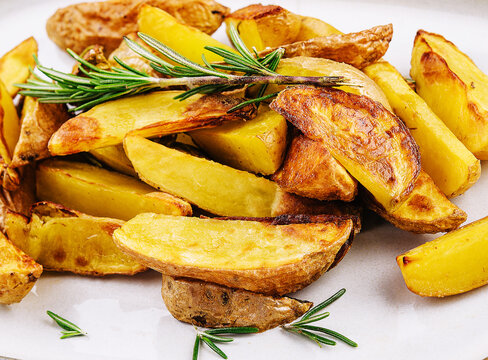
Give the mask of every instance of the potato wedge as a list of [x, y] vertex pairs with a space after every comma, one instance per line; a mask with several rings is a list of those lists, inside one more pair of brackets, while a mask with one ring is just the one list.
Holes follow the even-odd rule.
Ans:
[[437, 185], [449, 198], [462, 194], [478, 180], [481, 172], [480, 162], [474, 156], [456, 137], [449, 129], [432, 111], [419, 95], [414, 92], [396, 69], [386, 61], [380, 61], [363, 69], [367, 75], [375, 81], [383, 90], [396, 115], [406, 124], [419, 147], [422, 160], [422, 168], [427, 172]]
[[140, 11], [138, 18], [138, 25], [140, 31], [158, 40], [172, 49], [194, 62], [204, 64], [201, 54], [204, 54], [208, 62], [215, 62], [222, 61], [222, 57], [205, 49], [205, 46], [216, 46], [234, 52], [234, 49], [216, 40], [207, 34], [195, 28], [186, 25], [175, 18], [166, 12], [156, 7], [147, 6], [143, 6]]
[[121, 252], [115, 245], [112, 238], [113, 231], [122, 225], [124, 221], [107, 218], [99, 218], [86, 215], [49, 202], [42, 202], [34, 205], [30, 219], [18, 213], [8, 212], [6, 220], [6, 233], [13, 243], [38, 262], [43, 265], [45, 270], [62, 271], [67, 271], [82, 275], [90, 275], [99, 276], [113, 274], [119, 274], [132, 275], [147, 269], [131, 257]]
[[448, 200], [426, 172], [421, 171], [411, 194], [403, 204], [397, 209], [392, 212], [388, 212], [377, 202], [370, 196], [366, 196], [366, 202], [367, 206], [398, 228], [415, 233], [430, 233], [445, 232], [453, 230], [459, 227], [467, 218], [467, 214]]
[[314, 18], [306, 16], [300, 16], [301, 22], [300, 30], [297, 36], [294, 41], [304, 41], [319, 37], [327, 36], [337, 34], [343, 34], [342, 32], [331, 25], [319, 19]]
[[338, 161], [333, 158], [330, 152], [324, 144], [318, 141], [312, 140], [302, 135], [299, 135], [294, 137], [288, 149], [286, 157], [283, 166], [273, 175], [272, 180], [276, 182], [283, 190], [302, 196], [322, 200], [337, 200], [350, 201], [354, 200], [358, 189], [357, 182]]
[[138, 177], [130, 161], [126, 155], [122, 144], [118, 144], [120, 145], [116, 145], [95, 149], [90, 151], [90, 154], [94, 156], [97, 160], [115, 170], [123, 174], [134, 177]]
[[287, 297], [274, 297], [239, 289], [234, 289], [215, 284], [192, 279], [174, 277], [162, 275], [162, 297], [169, 312], [178, 320], [198, 326], [209, 328], [250, 326], [257, 327], [261, 332], [295, 320], [309, 310], [313, 304], [307, 301], [302, 301]]
[[323, 143], [331, 153], [348, 171], [355, 178], [373, 194], [380, 204], [390, 211], [396, 209], [410, 194], [420, 171], [420, 158], [418, 147], [404, 124], [379, 103], [365, 97], [334, 89], [318, 88], [299, 86], [283, 90], [269, 106], [282, 115], [308, 137]]
[[[391, 110], [389, 103], [385, 95], [379, 86], [361, 71], [350, 65], [326, 59], [299, 56], [294, 58], [284, 59], [281, 60], [277, 69], [278, 73], [289, 76], [344, 76], [349, 82], [359, 86], [342, 86], [338, 88], [344, 91], [359, 95], [363, 95], [368, 97], [373, 100], [380, 102], [386, 109]], [[284, 86], [270, 85], [266, 93], [273, 93], [285, 88]]]
[[485, 268], [488, 261], [488, 216], [454, 231], [448, 233], [432, 241], [428, 242], [397, 257], [397, 261], [407, 286], [413, 293], [423, 296], [441, 297], [463, 293], [488, 283], [488, 273]]
[[315, 280], [328, 269], [344, 244], [352, 239], [354, 226], [352, 219], [332, 216], [310, 217], [308, 223], [296, 223], [297, 219], [288, 216], [288, 225], [274, 225], [271, 218], [264, 222], [254, 221], [206, 219], [183, 217], [177, 217], [147, 213], [138, 215], [114, 232], [114, 240], [123, 251], [134, 256], [141, 262], [166, 275], [188, 277], [215, 283], [229, 287], [247, 290], [265, 294], [282, 295], [299, 290]]
[[249, 121], [235, 122], [225, 124], [214, 128], [192, 131], [190, 134], [195, 143], [214, 159], [222, 163], [238, 169], [265, 175], [273, 174], [282, 164], [287, 142], [287, 122], [282, 116], [271, 110], [266, 104], [261, 104], [256, 118]]
[[61, 104], [53, 104], [39, 103], [38, 100], [31, 97], [25, 97], [21, 119], [20, 136], [13, 153], [13, 158], [10, 167], [16, 168], [51, 156], [48, 149], [48, 142], [53, 133], [55, 133], [61, 125], [69, 119], [69, 115], [65, 106]]
[[19, 44], [0, 58], [0, 79], [4, 84], [9, 94], [13, 99], [20, 89], [13, 85], [16, 83], [24, 83], [30, 75], [29, 67], [34, 68], [35, 66], [35, 61], [33, 55], [37, 55], [38, 51], [38, 45], [36, 41], [32, 36]]
[[[286, 45], [279, 46], [285, 50], [284, 57], [289, 58], [301, 56], [324, 58], [346, 63], [355, 67], [361, 69], [373, 63], [381, 58], [386, 52], [393, 35], [393, 26], [390, 24], [375, 27], [355, 33], [345, 34], [338, 34], [314, 38], [309, 40], [296, 42]], [[263, 56], [277, 49], [277, 47], [272, 48], [266, 48], [258, 54]]]
[[415, 39], [411, 63], [411, 76], [416, 82], [417, 92], [437, 115], [479, 160], [488, 160], [488, 76], [481, 71], [472, 61], [453, 44], [440, 35], [419, 30]]
[[37, 185], [37, 196], [39, 200], [52, 201], [62, 205], [94, 216], [107, 217], [124, 220], [128, 220], [140, 213], [147, 212], [186, 216], [192, 213], [191, 205], [185, 201], [168, 194], [158, 191], [136, 179], [111, 171], [87, 164], [57, 160], [48, 160], [39, 164], [36, 175]]
[[231, 23], [239, 30], [240, 35], [246, 46], [251, 50], [254, 46], [258, 52], [268, 47], [277, 47], [294, 42], [300, 31], [301, 24], [301, 20], [300, 16], [296, 15], [281, 7], [276, 5], [270, 5], [254, 4], [245, 7], [233, 12], [224, 19], [228, 30]]
[[20, 302], [29, 292], [42, 273], [43, 268], [25, 253], [17, 248], [6, 238], [4, 234], [0, 232], [0, 304], [10, 304]]
[[0, 80], [0, 154], [1, 158], [6, 165], [10, 164], [12, 160], [12, 156], [16, 144], [19, 138], [20, 128], [19, 118], [17, 114], [17, 111], [5, 85]]
[[256, 109], [255, 105], [245, 107], [229, 114], [227, 110], [240, 103], [241, 99], [220, 95], [197, 95], [182, 101], [174, 99], [181, 91], [161, 91], [148, 94], [115, 100], [98, 105], [87, 111], [67, 121], [54, 133], [49, 142], [48, 147], [51, 155], [66, 155], [122, 143], [124, 136], [130, 132], [149, 137], [160, 136], [202, 128], [216, 126], [226, 121], [249, 119], [255, 115]]
[[98, 44], [103, 46], [107, 54], [111, 53], [119, 44], [123, 36], [138, 31], [137, 17], [142, 7], [147, 4], [164, 10], [185, 24], [196, 28], [209, 34], [213, 33], [221, 24], [225, 16], [229, 13], [229, 9], [212, 0], [111, 0], [113, 1], [88, 2], [71, 5], [57, 10], [47, 21], [46, 28], [49, 37], [62, 49], [70, 48], [79, 54], [88, 46]]

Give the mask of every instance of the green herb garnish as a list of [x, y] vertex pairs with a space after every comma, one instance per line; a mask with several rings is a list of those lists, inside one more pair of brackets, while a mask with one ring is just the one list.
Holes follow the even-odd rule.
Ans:
[[[101, 69], [85, 60], [68, 48], [67, 52], [79, 63], [78, 69], [84, 76], [78, 76], [42, 66], [36, 58], [37, 69], [50, 80], [43, 79], [35, 75], [24, 84], [14, 84], [22, 90], [20, 94], [37, 98], [44, 103], [63, 103], [72, 105], [71, 111], [79, 111], [88, 109], [98, 104], [111, 100], [175, 86], [185, 86], [189, 89], [177, 97], [182, 100], [196, 94], [204, 94], [217, 93], [248, 85], [262, 84], [257, 97], [246, 102], [246, 104], [258, 103], [274, 95], [264, 95], [267, 84], [303, 84], [319, 86], [333, 86], [346, 85], [346, 80], [341, 76], [304, 77], [279, 75], [275, 71], [285, 51], [280, 48], [263, 57], [259, 57], [256, 52], [252, 53], [244, 44], [235, 27], [231, 25], [229, 29], [230, 38], [238, 54], [222, 48], [209, 46], [204, 48], [223, 57], [223, 62], [210, 64], [202, 53], [203, 65], [195, 63], [153, 38], [143, 33], [137, 34], [149, 47], [177, 64], [173, 65], [130, 39], [124, 38], [130, 49], [149, 61], [152, 68], [169, 78], [150, 77], [147, 73], [135, 69], [116, 57], [113, 58], [121, 67], [113, 67], [109, 70]], [[229, 111], [237, 110], [237, 106]]]
[[76, 325], [69, 321], [56, 314], [51, 311], [47, 310], [47, 315], [51, 317], [63, 330], [61, 332], [62, 336], [59, 338], [62, 339], [78, 336], [84, 336], [88, 334], [82, 330]]

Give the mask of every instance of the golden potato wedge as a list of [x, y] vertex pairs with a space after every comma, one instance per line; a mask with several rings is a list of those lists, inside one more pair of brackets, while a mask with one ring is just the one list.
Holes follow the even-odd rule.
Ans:
[[428, 242], [397, 257], [397, 261], [407, 286], [410, 291], [422, 296], [441, 297], [463, 293], [488, 283], [488, 273], [485, 268], [488, 261], [488, 216], [456, 230], [448, 233], [432, 241]]
[[367, 75], [375, 81], [383, 90], [396, 115], [406, 124], [419, 147], [422, 160], [422, 168], [428, 173], [435, 183], [449, 198], [462, 194], [476, 182], [479, 178], [481, 170], [480, 163], [474, 156], [456, 137], [449, 129], [432, 111], [419, 95], [414, 92], [396, 69], [386, 61], [380, 61], [363, 69]]
[[119, 274], [132, 275], [147, 269], [131, 257], [121, 252], [115, 245], [112, 238], [113, 231], [122, 225], [124, 221], [113, 219], [92, 217], [56, 204], [47, 202], [41, 202], [33, 205], [30, 219], [18, 213], [8, 212], [6, 220], [6, 233], [13, 243], [38, 262], [43, 265], [45, 270], [62, 271], [67, 271], [82, 275], [92, 275], [99, 276], [113, 274]]
[[25, 97], [21, 119], [20, 136], [13, 153], [13, 158], [10, 167], [15, 168], [49, 157], [48, 142], [53, 133], [57, 131], [60, 126], [69, 119], [68, 111], [64, 105], [60, 104], [54, 104], [40, 103], [37, 99], [30, 97]]
[[[303, 56], [329, 59], [349, 64], [359, 69], [361, 69], [373, 63], [381, 58], [386, 52], [393, 35], [393, 26], [390, 24], [375, 27], [355, 33], [345, 34], [338, 34], [314, 38], [309, 40], [296, 42], [286, 45], [279, 46], [285, 50], [284, 57], [289, 58]], [[277, 49], [277, 47], [272, 48], [266, 48], [258, 54], [263, 56]]]
[[314, 18], [306, 16], [300, 16], [301, 22], [300, 30], [297, 36], [294, 41], [304, 41], [319, 37], [327, 36], [337, 34], [343, 34], [342, 32], [331, 25], [319, 19]]
[[62, 205], [94, 216], [107, 217], [124, 220], [128, 220], [140, 213], [147, 212], [186, 216], [192, 213], [191, 205], [185, 201], [168, 194], [158, 191], [136, 179], [111, 171], [87, 164], [57, 160], [48, 160], [39, 164], [36, 174], [37, 190], [37, 196], [39, 200], [52, 201]]
[[268, 47], [277, 47], [294, 42], [300, 31], [301, 24], [301, 20], [300, 16], [296, 15], [281, 7], [276, 5], [270, 5], [254, 4], [245, 7], [233, 12], [224, 19], [228, 29], [231, 23], [237, 28], [244, 43], [251, 50], [254, 46], [258, 52]]
[[12, 160], [12, 156], [16, 144], [19, 138], [20, 130], [20, 125], [18, 115], [12, 99], [2, 81], [0, 81], [0, 156], [4, 164], [9, 165]]
[[192, 131], [190, 134], [195, 143], [214, 159], [222, 163], [238, 169], [265, 175], [273, 174], [282, 164], [287, 142], [287, 122], [282, 116], [271, 110], [266, 104], [261, 104], [256, 117], [249, 121], [227, 123], [214, 128]]
[[299, 135], [294, 137], [288, 149], [286, 157], [282, 167], [273, 175], [272, 180], [276, 182], [283, 190], [306, 197], [322, 200], [334, 200], [353, 201], [356, 195], [358, 187], [357, 182], [338, 161], [334, 159], [325, 145], [321, 142], [312, 140], [302, 135]]
[[[281, 60], [277, 69], [278, 73], [289, 76], [344, 76], [351, 84], [355, 84], [358, 86], [340, 86], [338, 88], [344, 91], [359, 95], [363, 95], [381, 103], [386, 109], [391, 110], [389, 103], [384, 93], [378, 85], [361, 71], [350, 65], [326, 59], [299, 56], [294, 58], [284, 59]], [[284, 86], [270, 85], [266, 93], [273, 93], [285, 88]]]
[[19, 44], [0, 58], [0, 79], [4, 84], [10, 96], [13, 98], [20, 89], [13, 85], [16, 83], [24, 83], [30, 75], [30, 71], [29, 68], [34, 68], [35, 64], [34, 55], [37, 55], [38, 51], [38, 45], [36, 41], [32, 36]]
[[103, 46], [107, 54], [111, 53], [119, 44], [123, 36], [138, 31], [137, 17], [142, 7], [147, 4], [164, 10], [185, 24], [196, 28], [206, 33], [211, 34], [220, 26], [225, 16], [229, 13], [229, 9], [212, 0], [111, 0], [113, 1], [88, 2], [71, 5], [57, 10], [47, 21], [46, 28], [49, 38], [63, 49], [70, 48], [79, 54], [88, 46], [98, 44]]
[[239, 289], [234, 289], [215, 284], [187, 278], [176, 278], [166, 275], [162, 275], [162, 297], [169, 312], [178, 320], [202, 327], [211, 328], [242, 326], [257, 327], [261, 332], [293, 321], [307, 312], [313, 306], [311, 302], [298, 300], [288, 297], [274, 297]]
[[115, 100], [98, 105], [87, 111], [67, 121], [54, 133], [49, 142], [48, 147], [51, 155], [66, 155], [122, 143], [124, 136], [130, 132], [146, 137], [160, 136], [202, 128], [216, 126], [226, 121], [250, 119], [257, 113], [254, 105], [245, 107], [231, 113], [226, 113], [230, 108], [240, 103], [241, 99], [220, 95], [197, 95], [182, 101], [173, 99], [182, 91], [160, 91], [153, 93]]
[[420, 156], [418, 147], [404, 124], [379, 103], [365, 97], [334, 89], [318, 88], [298, 86], [283, 90], [269, 106], [282, 115], [308, 137], [321, 142], [328, 148], [334, 158], [340, 162], [352, 176], [368, 189], [385, 209], [393, 212], [410, 194], [420, 171]]
[[20, 302], [29, 292], [42, 273], [43, 268], [25, 253], [17, 248], [6, 238], [4, 234], [0, 232], [0, 304], [10, 304]]
[[407, 200], [397, 209], [391, 212], [386, 211], [383, 207], [370, 196], [366, 196], [366, 202], [367, 206], [398, 228], [415, 233], [430, 233], [445, 232], [453, 230], [459, 227], [467, 218], [466, 213], [448, 200], [426, 172], [421, 171], [414, 188]]
[[477, 158], [483, 160], [488, 160], [488, 77], [474, 64], [470, 58], [463, 53], [453, 44], [440, 35], [419, 30], [415, 39], [411, 63], [411, 76], [416, 82], [416, 88], [417, 92], [446, 125]]
[[137, 175], [130, 161], [126, 155], [122, 144], [118, 144], [120, 145], [116, 145], [95, 149], [90, 151], [90, 154], [94, 156], [97, 160], [115, 170], [121, 173], [129, 176], [136, 177]]
[[263, 222], [254, 221], [206, 219], [160, 215], [147, 213], [136, 216], [114, 232], [114, 240], [123, 251], [134, 256], [141, 262], [166, 275], [188, 277], [215, 283], [229, 287], [242, 289], [265, 294], [281, 295], [296, 291], [311, 283], [329, 268], [344, 244], [352, 239], [354, 226], [353, 221], [349, 218], [329, 216], [309, 217], [307, 224], [290, 216], [287, 225], [274, 225], [271, 218]]
[[175, 18], [166, 12], [156, 7], [147, 6], [143, 6], [140, 11], [138, 18], [138, 25], [140, 31], [158, 40], [172, 49], [194, 62], [204, 64], [201, 54], [204, 54], [208, 62], [215, 62], [222, 61], [222, 57], [205, 49], [205, 46], [216, 46], [234, 52], [236, 51], [228, 46], [216, 40], [207, 34], [195, 28], [186, 25]]

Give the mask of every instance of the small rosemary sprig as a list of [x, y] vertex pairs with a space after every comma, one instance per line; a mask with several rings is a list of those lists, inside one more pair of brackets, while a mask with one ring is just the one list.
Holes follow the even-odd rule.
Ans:
[[[137, 34], [150, 48], [176, 64], [175, 66], [132, 40], [125, 38], [127, 45], [135, 52], [149, 61], [152, 68], [168, 77], [164, 78], [152, 77], [146, 73], [135, 69], [116, 57], [114, 59], [120, 67], [113, 67], [109, 70], [101, 69], [85, 60], [69, 49], [67, 51], [79, 64], [78, 68], [83, 76], [78, 76], [42, 66], [36, 57], [37, 69], [50, 79], [43, 79], [35, 75], [24, 84], [15, 84], [21, 90], [21, 95], [34, 97], [45, 103], [65, 103], [73, 106], [72, 111], [81, 111], [110, 100], [175, 86], [185, 86], [189, 89], [177, 97], [182, 100], [198, 93], [209, 94], [233, 89], [244, 85], [267, 84], [305, 84], [319, 86], [333, 86], [346, 85], [346, 80], [341, 76], [319, 77], [285, 76], [275, 72], [283, 54], [283, 49], [278, 49], [263, 57], [251, 52], [244, 44], [235, 27], [231, 25], [229, 30], [230, 38], [238, 53], [221, 48], [208, 46], [204, 48], [222, 57], [223, 62], [210, 64], [202, 53], [203, 65], [195, 63], [148, 35], [141, 33]], [[249, 100], [246, 104], [259, 102], [273, 95], [263, 96], [266, 88], [262, 85], [257, 98]]]
[[257, 327], [231, 327], [227, 328], [222, 328], [200, 331], [196, 328], [197, 333], [194, 345], [193, 351], [193, 355], [192, 360], [197, 360], [199, 352], [200, 344], [202, 342], [206, 344], [207, 346], [224, 359], [228, 359], [227, 355], [214, 343], [223, 342], [231, 342], [235, 339], [227, 337], [221, 335], [236, 334], [242, 334], [255, 333], [259, 331]]
[[311, 309], [298, 320], [292, 323], [280, 326], [286, 331], [297, 334], [302, 335], [318, 344], [322, 348], [322, 344], [327, 345], [336, 345], [335, 341], [318, 334], [317, 333], [325, 334], [333, 338], [340, 340], [353, 347], [357, 347], [358, 344], [338, 332], [318, 326], [309, 325], [330, 316], [329, 312], [320, 312], [326, 307], [341, 297], [346, 291], [345, 289], [341, 289], [329, 298]]
[[59, 338], [62, 339], [78, 336], [85, 336], [88, 334], [82, 330], [76, 325], [60, 316], [48, 310], [47, 315], [51, 317], [63, 330], [61, 332], [62, 336]]

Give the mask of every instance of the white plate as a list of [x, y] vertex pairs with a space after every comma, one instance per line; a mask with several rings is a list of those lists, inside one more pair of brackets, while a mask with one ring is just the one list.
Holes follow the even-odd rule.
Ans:
[[[347, 294], [330, 308], [331, 316], [323, 321], [323, 325], [342, 332], [358, 342], [360, 347], [354, 349], [340, 343], [336, 346], [322, 349], [305, 339], [275, 329], [262, 334], [240, 337], [234, 343], [221, 346], [231, 359], [380, 359], [482, 359], [488, 355], [488, 287], [445, 299], [429, 299], [416, 296], [407, 290], [395, 261], [395, 256], [434, 237], [410, 234], [394, 228], [388, 224], [377, 221], [358, 236], [351, 250], [339, 266], [295, 296], [319, 302], [344, 286]], [[175, 321], [165, 308], [160, 296], [160, 275], [151, 271], [132, 277], [114, 276], [100, 279], [62, 274], [44, 273], [32, 292], [19, 304], [0, 307], [0, 355], [26, 359], [190, 359], [195, 334], [192, 326]], [[416, 30], [421, 28], [442, 34], [466, 52], [484, 71], [488, 73], [488, 3], [483, 1], [424, 1], [416, 0], [395, 4], [381, 0], [363, 2], [341, 1], [290, 1], [275, 1], [292, 11], [321, 18], [346, 31], [355, 31], [379, 24], [394, 23], [395, 34], [386, 58], [408, 75], [411, 48]], [[70, 69], [70, 58], [49, 41], [44, 31], [45, 21], [57, 8], [76, 1], [0, 0], [0, 55], [33, 34], [40, 44], [40, 59], [46, 65]], [[453, 201], [469, 214], [468, 222], [488, 215], [488, 167], [485, 161], [481, 179], [471, 190]], [[88, 337], [59, 340], [59, 329], [44, 313], [51, 310], [71, 320], [90, 333]], [[200, 359], [218, 359], [211, 351], [202, 347]], [[221, 1], [235, 10], [249, 1]], [[226, 38], [221, 28], [216, 36], [220, 39]]]

